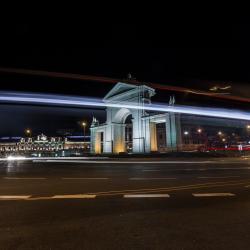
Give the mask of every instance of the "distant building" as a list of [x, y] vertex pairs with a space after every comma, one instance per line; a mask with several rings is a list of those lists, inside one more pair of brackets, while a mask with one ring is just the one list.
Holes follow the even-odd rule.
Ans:
[[7, 154], [13, 153], [30, 154], [49, 154], [55, 152], [63, 154], [72, 153], [72, 154], [77, 153], [87, 153], [90, 149], [90, 142], [87, 136], [84, 141], [82, 137], [77, 137], [71, 136], [63, 138], [61, 137], [47, 137], [44, 133], [35, 137], [30, 138], [10, 137], [6, 137], [0, 138], [0, 151], [2, 155]]

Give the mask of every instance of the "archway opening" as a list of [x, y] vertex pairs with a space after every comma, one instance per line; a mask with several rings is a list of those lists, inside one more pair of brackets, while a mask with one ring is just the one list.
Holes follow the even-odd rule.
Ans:
[[164, 123], [158, 123], [157, 125], [156, 123], [156, 127], [157, 143], [157, 148], [159, 152], [166, 152], [167, 150], [166, 133], [166, 124]]
[[125, 123], [125, 149], [127, 153], [131, 153], [133, 150], [133, 131], [132, 114], [131, 114], [127, 116], [124, 123]]

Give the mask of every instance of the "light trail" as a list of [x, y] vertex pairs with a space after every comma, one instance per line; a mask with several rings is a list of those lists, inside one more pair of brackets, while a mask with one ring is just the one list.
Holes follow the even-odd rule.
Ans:
[[243, 120], [250, 120], [250, 112], [246, 112], [238, 110], [233, 110], [217, 108], [186, 106], [174, 105], [176, 106], [169, 106], [166, 104], [158, 104], [138, 105], [135, 103], [127, 102], [118, 103], [104, 102], [103, 100], [95, 98], [77, 97], [58, 95], [34, 94], [21, 93], [11, 92], [0, 92], [0, 102], [7, 102], [36, 104], [51, 105], [73, 106], [80, 107], [88, 107], [105, 108], [110, 107], [117, 108], [138, 109], [136, 110], [144, 109], [150, 111], [165, 112], [169, 112], [202, 116], [234, 119]]
[[[55, 72], [38, 70], [22, 69], [10, 68], [6, 68], [0, 67], [0, 72], [5, 73], [16, 74], [29, 75], [47, 77], [66, 79], [74, 80], [87, 81], [107, 83], [113, 84], [115, 83], [124, 81], [124, 80], [107, 77], [77, 74], [67, 73]], [[242, 97], [241, 96], [225, 95], [222, 93], [214, 93], [203, 91], [192, 89], [181, 87], [162, 84], [149, 82], [144, 83], [152, 88], [169, 91], [172, 91], [180, 93], [186, 93], [211, 97], [216, 98], [233, 101], [237, 101], [250, 103], [250, 98]], [[132, 79], [126, 79], [125, 82], [136, 85], [140, 85], [145, 82]]]

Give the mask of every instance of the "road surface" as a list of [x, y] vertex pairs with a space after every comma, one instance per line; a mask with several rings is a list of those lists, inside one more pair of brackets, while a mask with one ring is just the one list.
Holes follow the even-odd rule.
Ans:
[[249, 249], [250, 241], [250, 159], [221, 159], [180, 159], [168, 160], [142, 159], [136, 160], [128, 159], [111, 161], [107, 160], [56, 160], [12, 161], [0, 162], [0, 249], [132, 249]]

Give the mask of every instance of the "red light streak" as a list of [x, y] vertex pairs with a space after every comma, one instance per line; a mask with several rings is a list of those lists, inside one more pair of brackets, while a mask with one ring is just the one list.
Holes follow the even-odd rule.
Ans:
[[[38, 70], [20, 69], [10, 68], [0, 68], [0, 72], [4, 73], [23, 74], [25, 75], [42, 76], [46, 77], [59, 78], [77, 80], [92, 81], [96, 82], [111, 83], [115, 83], [124, 81], [132, 84], [139, 85], [140, 85], [145, 82], [140, 82], [140, 81], [136, 80], [125, 80], [106, 77], [98, 76], [87, 75], [67, 73], [55, 72], [46, 71]], [[240, 97], [241, 96], [226, 95], [222, 95], [218, 93], [213, 93], [205, 92], [193, 89], [189, 89], [187, 88], [168, 85], [165, 85], [157, 83], [146, 82], [144, 83], [147, 85], [153, 88], [162, 90], [178, 92], [179, 93], [188, 93], [198, 95], [205, 96], [222, 99], [227, 100], [235, 101], [244, 102], [250, 103], [250, 98]]]

